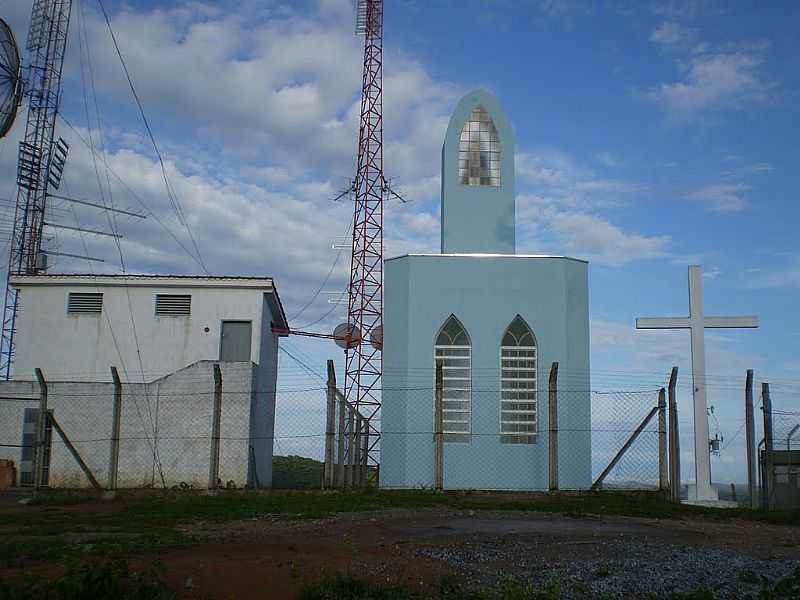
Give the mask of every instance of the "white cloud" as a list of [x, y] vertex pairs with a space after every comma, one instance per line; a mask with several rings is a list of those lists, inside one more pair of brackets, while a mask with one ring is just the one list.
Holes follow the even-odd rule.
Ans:
[[689, 20], [704, 16], [715, 16], [725, 12], [725, 5], [717, 0], [657, 0], [650, 3], [651, 12], [656, 15], [673, 19], [680, 19]]
[[732, 178], [745, 177], [751, 175], [763, 175], [771, 172], [775, 170], [775, 167], [768, 163], [760, 162], [758, 163], [754, 163], [743, 165], [739, 167], [725, 172], [723, 176]]
[[519, 151], [516, 156], [516, 170], [519, 187], [547, 197], [563, 206], [591, 208], [612, 208], [624, 204], [626, 196], [644, 190], [644, 186], [636, 182], [599, 176], [591, 169], [580, 166], [569, 156], [563, 152], [550, 148], [539, 148], [532, 151]]
[[681, 77], [677, 81], [665, 82], [639, 93], [646, 99], [661, 105], [675, 118], [686, 119], [700, 113], [711, 111], [736, 110], [748, 105], [767, 102], [775, 86], [764, 78], [763, 72], [766, 44], [745, 44], [711, 47], [699, 40], [696, 30], [670, 22], [664, 22], [649, 37], [652, 42], [677, 54], [674, 60]]
[[595, 154], [595, 158], [598, 162], [604, 166], [611, 168], [615, 168], [619, 167], [623, 165], [623, 161], [611, 153], [606, 151]]
[[743, 194], [752, 190], [752, 187], [746, 184], [738, 183], [731, 184], [709, 184], [704, 186], [698, 190], [689, 194], [689, 198], [704, 203], [711, 210], [715, 212], [725, 213], [738, 212], [743, 210], [748, 206], [748, 202], [742, 197]]
[[[363, 40], [352, 36], [352, 8], [348, 0], [324, 0], [316, 10], [299, 12], [292, 4], [245, 3], [237, 13], [226, 13], [213, 4], [191, 3], [176, 8], [140, 9], [126, 5], [111, 16], [114, 30], [158, 139], [171, 181], [211, 273], [274, 275], [286, 307], [303, 306], [327, 274], [337, 253], [330, 246], [349, 229], [353, 206], [347, 197], [336, 203], [329, 201], [355, 173]], [[387, 52], [384, 107], [387, 174], [410, 201], [407, 205], [392, 200], [387, 207], [386, 252], [429, 251], [438, 247], [438, 225], [435, 201], [439, 187], [439, 155], [449, 115], [461, 92], [457, 86], [434, 80], [414, 57]], [[114, 121], [105, 131], [109, 165], [153, 211], [145, 222], [124, 218], [119, 221], [128, 271], [199, 273], [200, 267], [188, 256], [193, 246], [166, 198], [160, 170], [139, 125], [103, 22], [86, 7], [86, 23], [103, 121]], [[90, 153], [69, 129], [59, 122], [59, 132], [72, 146], [64, 179], [68, 195], [98, 201], [99, 193]], [[104, 270], [118, 269], [116, 250], [107, 239], [85, 236], [86, 252], [79, 235], [59, 233], [59, 250], [105, 257]], [[80, 99], [78, 48], [74, 43], [65, 75], [69, 93], [65, 95], [65, 115], [78, 125], [84, 121]], [[349, 275], [349, 252], [345, 250], [325, 289], [345, 289]], [[79, 209], [76, 216], [84, 227], [110, 229], [104, 215], [88, 209]], [[111, 176], [115, 205], [142, 210], [136, 199]], [[14, 184], [14, 154], [5, 152], [0, 163], [0, 187]], [[323, 315], [330, 308], [321, 296], [302, 318], [307, 323]], [[53, 270], [86, 271], [86, 263], [60, 258]], [[67, 204], [53, 207], [68, 225], [75, 219]], [[344, 309], [339, 308], [318, 326], [322, 330], [341, 316]], [[21, 131], [19, 126], [6, 142], [12, 148]], [[101, 165], [103, 188], [108, 188]]]
[[652, 33], [649, 40], [660, 45], [665, 49], [675, 51], [689, 51], [693, 50], [697, 51], [703, 49], [698, 46], [698, 38], [696, 29], [684, 27], [674, 22], [664, 22]]
[[519, 193], [517, 201], [518, 250], [562, 254], [566, 253], [607, 265], [618, 266], [637, 260], [667, 257], [667, 248], [671, 240], [669, 236], [649, 236], [624, 230], [600, 213], [626, 204], [646, 187], [634, 181], [601, 177], [591, 169], [582, 166], [566, 153], [550, 148], [541, 148], [531, 151], [519, 151], [516, 157]]
[[645, 236], [640, 234], [628, 233], [604, 219], [593, 215], [576, 213], [559, 213], [552, 216], [551, 226], [557, 235], [566, 246], [569, 251], [603, 264], [617, 266], [637, 260], [663, 257], [667, 255], [666, 248], [670, 240], [670, 236]]
[[518, 241], [518, 245], [524, 244], [542, 246], [545, 235], [551, 235], [553, 239], [547, 251], [555, 253], [569, 253], [577, 258], [585, 258], [598, 263], [613, 266], [619, 266], [638, 260], [660, 258], [668, 255], [667, 247], [672, 239], [668, 236], [650, 236], [627, 232], [600, 216], [574, 210], [555, 204], [540, 196], [525, 195], [518, 197], [518, 226], [522, 231], [522, 239]]
[[745, 286], [750, 289], [765, 289], [788, 288], [800, 289], [800, 257], [795, 257], [786, 265], [781, 268], [753, 268], [744, 270], [748, 276]]
[[599, 191], [623, 194], [638, 192], [643, 190], [644, 186], [634, 183], [619, 180], [603, 179], [592, 179], [587, 181], [578, 182], [575, 186], [577, 190], [586, 191]]

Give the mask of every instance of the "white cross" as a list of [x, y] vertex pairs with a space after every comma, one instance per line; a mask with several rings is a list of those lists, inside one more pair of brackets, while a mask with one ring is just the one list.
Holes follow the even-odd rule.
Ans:
[[704, 317], [702, 290], [702, 266], [689, 266], [689, 288], [690, 310], [689, 317], [665, 318], [637, 318], [636, 329], [689, 329], [691, 333], [691, 346], [694, 412], [696, 495], [690, 499], [702, 501], [716, 501], [719, 495], [711, 485], [709, 439], [705, 371], [704, 328], [758, 328], [758, 318], [753, 316], [733, 317]]

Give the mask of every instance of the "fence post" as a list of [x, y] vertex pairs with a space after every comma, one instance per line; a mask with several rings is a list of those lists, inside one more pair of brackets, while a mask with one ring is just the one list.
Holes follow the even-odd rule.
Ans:
[[222, 393], [222, 379], [221, 370], [219, 364], [215, 363], [213, 368], [214, 380], [214, 392], [213, 409], [212, 426], [211, 447], [208, 488], [215, 491], [218, 487], [219, 473], [220, 438], [221, 415]]
[[122, 391], [122, 384], [116, 367], [112, 366], [111, 371], [114, 387], [114, 398], [112, 410], [112, 425], [109, 467], [108, 490], [113, 491], [117, 489], [120, 442]]
[[35, 372], [39, 384], [40, 392], [39, 412], [37, 422], [35, 456], [34, 487], [37, 491], [44, 486], [44, 464], [46, 453], [46, 431], [48, 404], [48, 387], [41, 369], [36, 367]]
[[334, 444], [336, 393], [336, 380], [334, 362], [333, 360], [327, 360], [327, 375], [326, 422], [325, 453], [324, 473], [323, 482], [323, 489], [329, 490], [333, 488], [334, 468]]
[[764, 425], [764, 440], [762, 490], [762, 508], [769, 511], [771, 507], [770, 496], [772, 489], [773, 472], [772, 463], [772, 455], [774, 447], [772, 419], [772, 411], [769, 384], [765, 382], [762, 385], [762, 405]]
[[353, 484], [354, 467], [355, 461], [354, 457], [355, 449], [355, 433], [354, 429], [355, 425], [355, 409], [348, 402], [347, 407], [348, 411], [347, 426], [347, 465], [345, 471], [345, 487], [352, 490]]
[[750, 508], [757, 509], [759, 504], [756, 486], [756, 470], [757, 460], [755, 446], [755, 429], [753, 399], [753, 369], [748, 369], [746, 374], [745, 395], [746, 439], [746, 454], [748, 474], [748, 491], [750, 498]]
[[669, 487], [667, 444], [666, 417], [666, 390], [662, 387], [658, 393], [658, 440], [659, 462], [659, 492], [666, 492]]
[[362, 458], [363, 442], [362, 433], [364, 420], [360, 412], [356, 411], [355, 444], [353, 450], [353, 484], [355, 488], [361, 488], [363, 483], [361, 479], [362, 469], [361, 470]]
[[345, 439], [346, 401], [343, 395], [337, 394], [339, 398], [338, 432], [337, 459], [335, 478], [335, 486], [339, 489], [344, 489], [345, 485]]
[[671, 371], [668, 387], [669, 409], [669, 456], [670, 478], [670, 486], [671, 498], [673, 502], [680, 503], [681, 499], [680, 445], [679, 438], [679, 427], [677, 406], [676, 389], [678, 371], [678, 367], [673, 367]]
[[443, 490], [444, 447], [443, 446], [443, 359], [436, 359], [435, 373], [434, 422], [434, 486], [437, 491]]
[[558, 464], [558, 428], [557, 391], [558, 362], [553, 362], [551, 368], [549, 378], [549, 394], [548, 394], [549, 406], [549, 490], [556, 491], [559, 489]]
[[361, 456], [362, 482], [362, 487], [366, 488], [369, 484], [369, 471], [368, 467], [369, 463], [370, 425], [370, 420], [365, 418], [364, 420], [363, 439], [363, 451]]

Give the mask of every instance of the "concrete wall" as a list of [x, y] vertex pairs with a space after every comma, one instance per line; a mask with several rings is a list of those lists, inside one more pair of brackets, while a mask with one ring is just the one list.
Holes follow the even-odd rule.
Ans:
[[[250, 478], [253, 483], [261, 487], [270, 487], [272, 479], [272, 459], [274, 448], [274, 441], [276, 398], [276, 390], [278, 359], [278, 349], [279, 337], [272, 332], [271, 328], [265, 327], [262, 332], [259, 351], [260, 361], [254, 374], [255, 378], [254, 384], [255, 394], [250, 423], [251, 427], [250, 432], [255, 454], [263, 458], [252, 465], [254, 469], [250, 474]], [[272, 317], [269, 306], [266, 302], [263, 304], [262, 323], [269, 323]]]
[[[444, 483], [450, 489], [546, 489], [547, 483], [548, 450], [547, 379], [551, 363], [558, 360], [564, 381], [569, 381], [570, 394], [565, 394], [559, 413], [560, 443], [560, 483], [563, 488], [587, 488], [591, 483], [591, 463], [589, 371], [588, 273], [586, 262], [562, 258], [511, 256], [418, 255], [394, 258], [385, 262], [385, 331], [381, 455], [381, 485], [385, 487], [424, 487], [433, 485], [433, 420], [434, 342], [441, 326], [452, 312], [467, 328], [472, 344], [472, 441], [468, 443], [445, 443]], [[537, 444], [513, 445], [499, 443], [499, 348], [503, 332], [519, 313], [534, 331], [538, 342], [539, 424]]]
[[[20, 286], [20, 309], [17, 326], [14, 379], [32, 379], [35, 367], [42, 368], [49, 378], [76, 381], [111, 381], [109, 365], [116, 365], [123, 380], [139, 383], [167, 375], [200, 360], [215, 360], [219, 358], [222, 320], [252, 320], [251, 361], [260, 363], [262, 327], [269, 330], [270, 320], [262, 321], [265, 299], [264, 290], [191, 287], [157, 287], [137, 285], [100, 286], [48, 284]], [[154, 316], [155, 294], [192, 294], [191, 316]], [[70, 291], [103, 293], [103, 313], [96, 315], [67, 315], [67, 298]]]
[[[476, 90], [464, 97], [459, 103], [450, 120], [442, 150], [442, 172], [441, 243], [442, 253], [515, 253], [515, 152], [513, 130], [497, 99], [485, 90]], [[458, 176], [458, 159], [460, 134], [466, 120], [473, 109], [479, 105], [483, 106], [491, 116], [497, 129], [501, 145], [501, 187], [461, 185]]]
[[[168, 487], [182, 484], [204, 489], [208, 483], [213, 405], [213, 361], [203, 361], [147, 384], [124, 384], [123, 391], [119, 472], [119, 487], [161, 487], [162, 483]], [[272, 433], [267, 420], [260, 429], [253, 427], [252, 415], [274, 413], [274, 395], [265, 399], [254, 389], [257, 367], [251, 363], [220, 363], [223, 380], [220, 456], [220, 478], [224, 484], [231, 480], [238, 488], [248, 484], [248, 475], [257, 468], [262, 488], [271, 485]], [[107, 484], [112, 420], [113, 384], [101, 382], [68, 382], [48, 380], [49, 405], [58, 421], [102, 486]], [[53, 487], [87, 487], [89, 483], [68, 451], [54, 432], [49, 485]], [[0, 444], [20, 444], [24, 407], [38, 407], [38, 402], [0, 400]], [[38, 384], [30, 381], [0, 382], [0, 397], [36, 398], [39, 394]], [[21, 449], [0, 446], [0, 457], [20, 462]], [[257, 430], [260, 438], [257, 443], [252, 436]]]

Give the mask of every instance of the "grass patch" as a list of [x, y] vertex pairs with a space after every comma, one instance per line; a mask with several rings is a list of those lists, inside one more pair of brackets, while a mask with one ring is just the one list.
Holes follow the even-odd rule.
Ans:
[[291, 455], [293, 456], [274, 456], [272, 466], [272, 489], [311, 490], [319, 490], [322, 481], [324, 465], [322, 462], [309, 458]]
[[153, 572], [132, 573], [125, 562], [111, 562], [103, 564], [83, 564], [70, 567], [61, 577], [51, 580], [30, 577], [22, 581], [11, 583], [0, 581], [0, 600], [36, 600], [44, 598], [51, 600], [81, 600], [89, 598], [96, 600], [176, 600], [177, 596], [162, 584]]
[[221, 522], [280, 515], [286, 518], [319, 518], [341, 512], [355, 512], [386, 509], [418, 509], [441, 506], [462, 510], [482, 510], [535, 511], [557, 513], [573, 518], [586, 518], [592, 515], [618, 515], [667, 519], [699, 516], [720, 520], [739, 518], [800, 526], [800, 513], [763, 513], [744, 509], [724, 510], [672, 504], [653, 493], [516, 494], [512, 493], [438, 493], [427, 491], [388, 491], [372, 490], [350, 493], [310, 491], [221, 491], [216, 496], [194, 491], [160, 490], [118, 492], [115, 500], [99, 501], [96, 494], [53, 491], [39, 495], [36, 505], [25, 507], [13, 506], [0, 508], [0, 567], [26, 559], [53, 560], [71, 553], [110, 556], [156, 550], [192, 542], [176, 526], [197, 521]]
[[408, 591], [400, 587], [370, 584], [351, 576], [338, 575], [327, 577], [316, 583], [306, 586], [298, 596], [298, 600], [408, 600], [412, 598]]
[[42, 492], [37, 492], [30, 500], [29, 505], [34, 506], [68, 506], [97, 501], [99, 493], [92, 489], [80, 489], [72, 490], [50, 489]]

